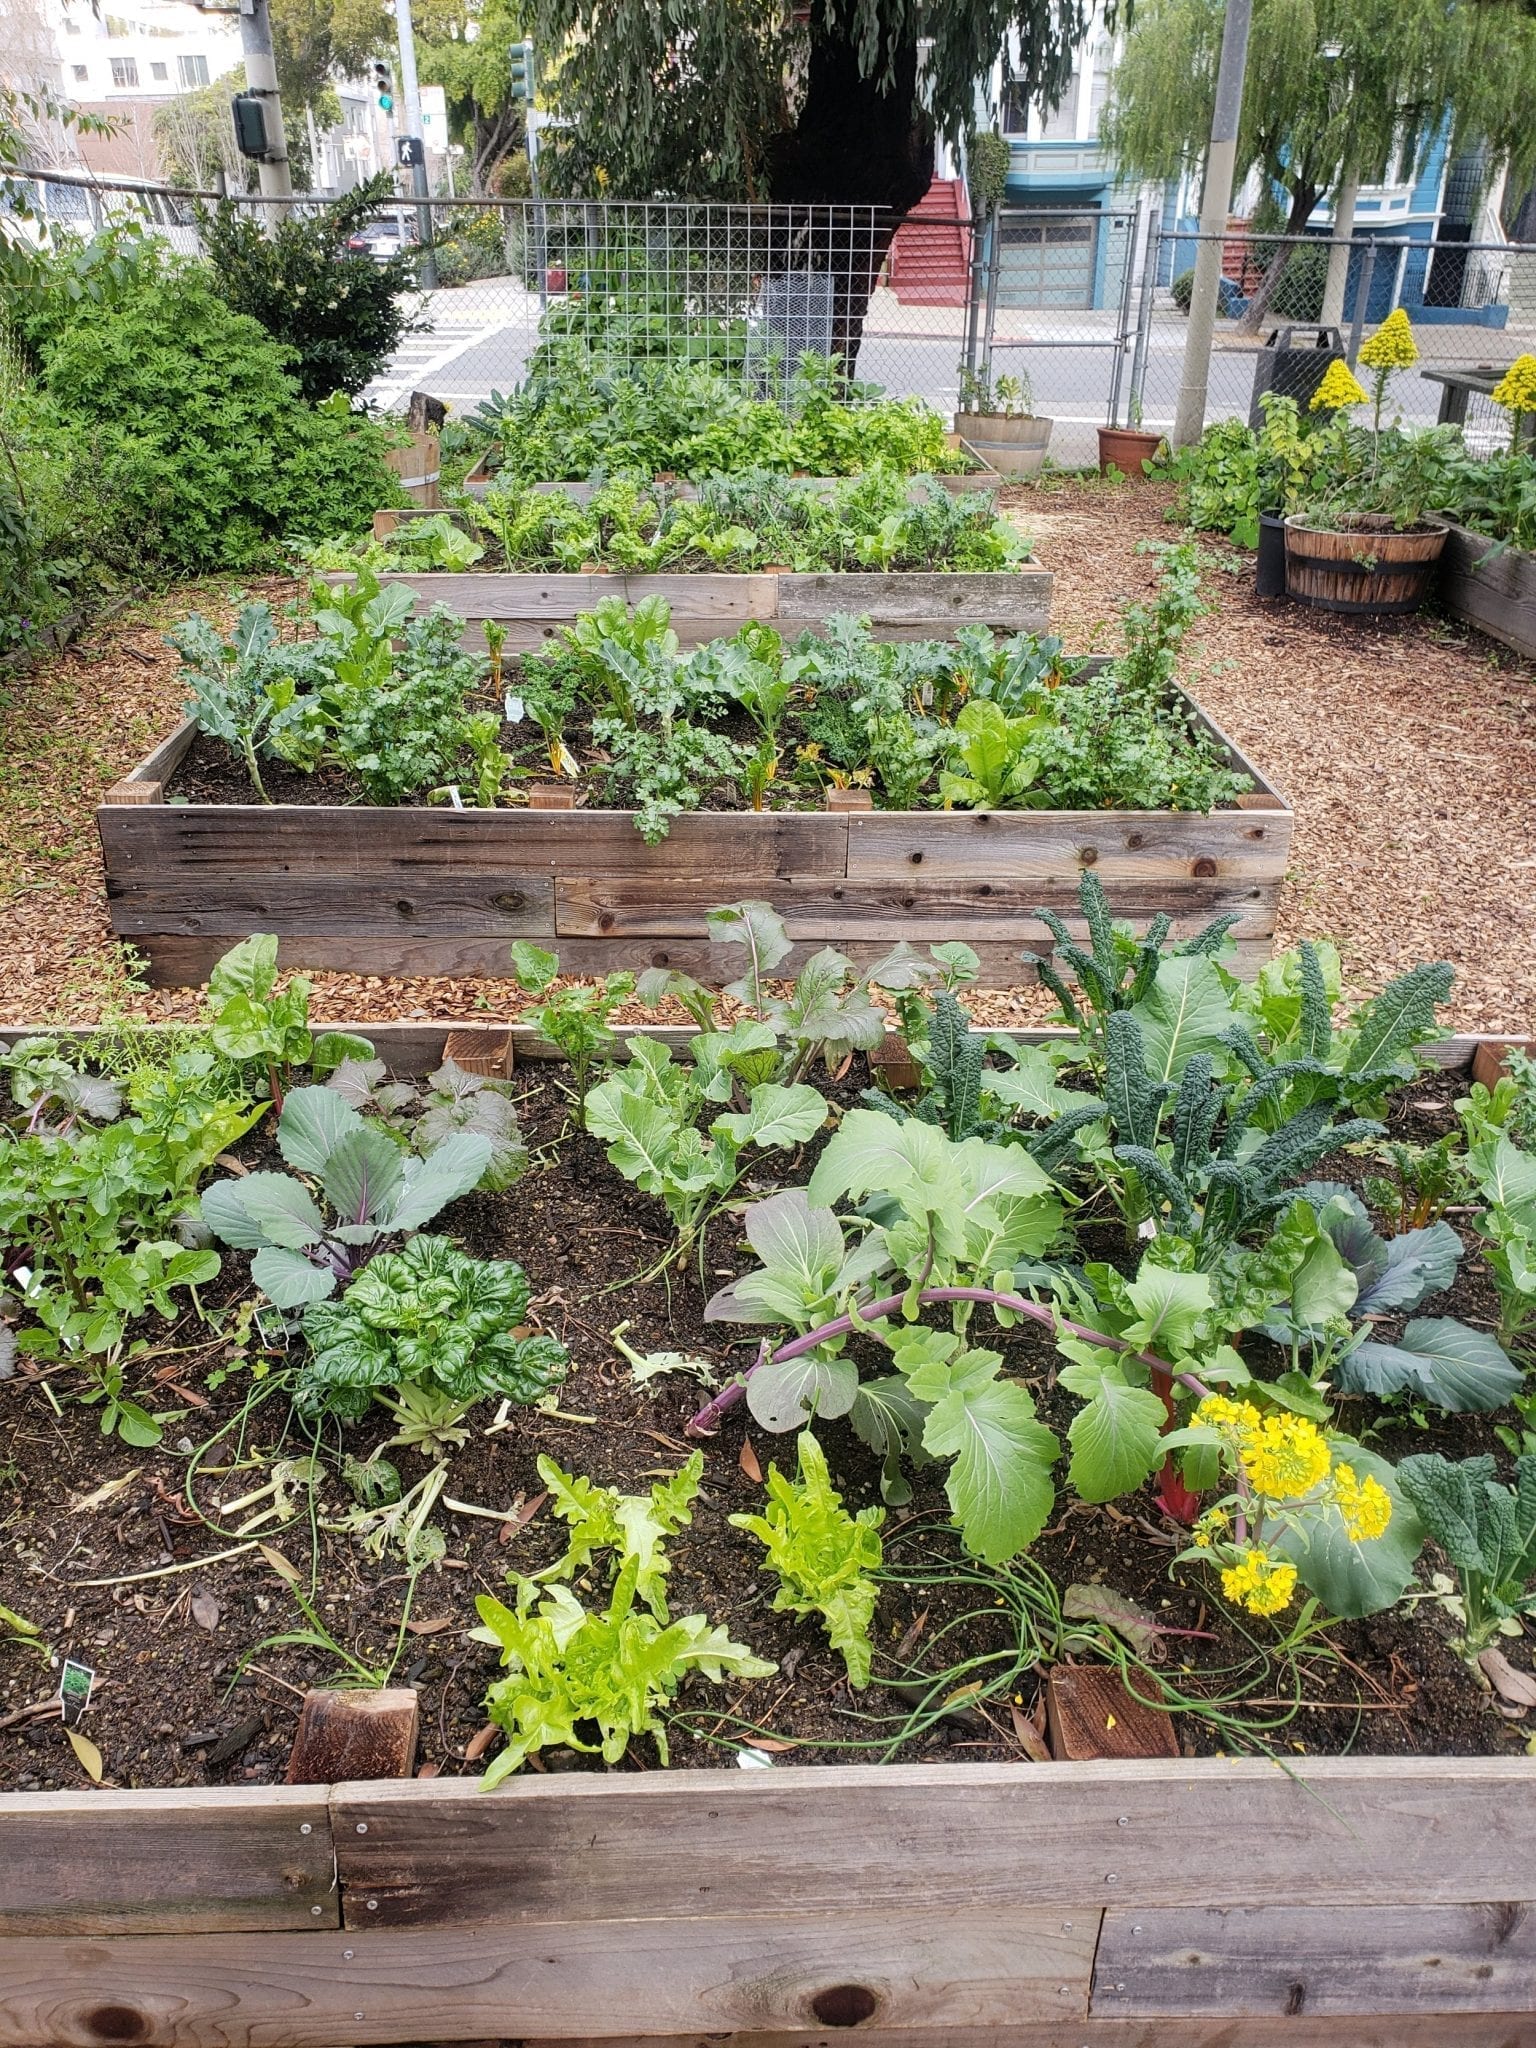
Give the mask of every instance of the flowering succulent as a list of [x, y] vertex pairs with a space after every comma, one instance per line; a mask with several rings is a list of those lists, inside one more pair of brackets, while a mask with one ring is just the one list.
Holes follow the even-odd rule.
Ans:
[[1321, 383], [1310, 401], [1310, 411], [1337, 411], [1368, 402], [1369, 396], [1341, 358], [1330, 363]]
[[1296, 1567], [1273, 1553], [1273, 1539], [1324, 1510], [1337, 1510], [1346, 1538], [1355, 1543], [1381, 1536], [1391, 1519], [1392, 1500], [1378, 1479], [1334, 1458], [1329, 1440], [1312, 1420], [1286, 1411], [1263, 1412], [1251, 1402], [1214, 1394], [1200, 1400], [1193, 1421], [1203, 1440], [1216, 1446], [1236, 1482], [1236, 1491], [1205, 1511], [1195, 1526], [1189, 1555], [1220, 1564], [1225, 1595], [1259, 1616], [1279, 1613], [1291, 1602], [1298, 1577]]
[[1491, 395], [1494, 402], [1512, 413], [1512, 447], [1518, 447], [1523, 416], [1536, 412], [1536, 354], [1526, 352], [1516, 359], [1495, 387]]
[[1410, 367], [1420, 358], [1407, 313], [1400, 307], [1393, 311], [1359, 352], [1359, 361], [1373, 371], [1385, 371]]

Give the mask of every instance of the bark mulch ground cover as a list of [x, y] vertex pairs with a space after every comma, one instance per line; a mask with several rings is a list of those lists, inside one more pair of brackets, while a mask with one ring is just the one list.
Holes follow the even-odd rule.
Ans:
[[[1536, 671], [1482, 637], [1433, 615], [1367, 624], [1252, 596], [1251, 558], [1219, 543], [1208, 549], [1210, 613], [1183, 678], [1197, 699], [1292, 799], [1298, 814], [1293, 869], [1282, 898], [1277, 945], [1327, 935], [1342, 946], [1350, 995], [1369, 994], [1419, 959], [1447, 958], [1458, 974], [1449, 1020], [1455, 1029], [1527, 1032], [1536, 1016], [1536, 840], [1529, 783], [1536, 768]], [[229, 602], [226, 585], [180, 590], [98, 627], [73, 649], [6, 686], [0, 709], [0, 1021], [91, 1020], [109, 1003], [136, 1017], [191, 1016], [193, 992], [134, 993], [109, 934], [92, 813], [102, 790], [132, 765], [180, 716], [177, 662], [161, 635], [184, 612]], [[1116, 606], [1151, 589], [1154, 567], [1139, 544], [1173, 537], [1166, 485], [1076, 481], [1007, 490], [1008, 510], [1036, 538], [1035, 558], [1057, 576], [1052, 626], [1075, 651], [1112, 650]], [[335, 1018], [511, 1016], [522, 1000], [508, 981], [391, 980], [381, 956], [379, 977], [317, 976], [316, 1015]], [[994, 1023], [1029, 1021], [1045, 1014], [1037, 989], [977, 997], [978, 1016]]]

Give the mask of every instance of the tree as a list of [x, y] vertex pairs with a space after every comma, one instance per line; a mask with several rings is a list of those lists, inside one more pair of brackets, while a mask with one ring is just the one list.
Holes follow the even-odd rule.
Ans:
[[[1536, 88], [1536, 27], [1523, 0], [1482, 0], [1471, 8], [1440, 0], [1255, 0], [1238, 150], [1238, 177], [1255, 170], [1286, 198], [1284, 234], [1300, 236], [1323, 195], [1340, 187], [1418, 174], [1434, 144], [1446, 137], [1453, 153], [1470, 143], [1482, 144], [1490, 174], [1503, 166], [1526, 176], [1536, 164], [1536, 126], [1528, 114]], [[1127, 172], [1159, 180], [1181, 176], [1203, 158], [1210, 127], [1225, 0], [1141, 0], [1116, 70], [1102, 140]], [[1241, 324], [1256, 331], [1284, 272], [1288, 245], [1281, 243]]]
[[510, 51], [528, 33], [525, 11], [511, 0], [428, 0], [416, 13], [418, 67], [422, 81], [443, 86], [451, 131], [465, 145], [471, 166], [471, 193], [480, 197], [492, 191], [496, 167], [525, 141], [523, 108], [510, 97]]
[[[1054, 104], [1070, 76], [1073, 51], [1092, 19], [1093, 0], [859, 0], [816, 0], [798, 9], [774, 0], [532, 0], [535, 39], [543, 53], [559, 53], [544, 88], [552, 107], [572, 122], [557, 144], [556, 162], [566, 189], [590, 193], [597, 187], [629, 199], [661, 194], [881, 209], [872, 234], [840, 261], [837, 243], [850, 240], [847, 224], [819, 223], [773, 255], [786, 269], [812, 262], [837, 276], [833, 342], [851, 367], [872, 287], [896, 227], [930, 184], [936, 132], [957, 140], [976, 120], [976, 92], [1008, 40], [1036, 98]], [[1128, 14], [1133, 0], [1107, 0], [1109, 22]]]
[[245, 89], [244, 69], [236, 68], [203, 86], [167, 99], [155, 107], [152, 118], [154, 139], [167, 176], [173, 183], [205, 190], [215, 187], [221, 171], [230, 190], [254, 190], [255, 166], [238, 151], [230, 105], [232, 95]]
[[300, 117], [308, 109], [322, 128], [334, 125], [340, 118], [340, 110], [331, 81], [334, 75], [353, 76], [363, 71], [375, 56], [390, 54], [394, 47], [394, 23], [382, 0], [270, 0], [269, 8], [279, 89], [285, 108]]

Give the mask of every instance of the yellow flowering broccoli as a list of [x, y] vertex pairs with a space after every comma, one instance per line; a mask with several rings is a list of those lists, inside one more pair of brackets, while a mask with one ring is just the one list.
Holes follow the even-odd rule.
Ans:
[[1407, 313], [1400, 307], [1392, 312], [1360, 350], [1359, 361], [1371, 370], [1383, 372], [1410, 367], [1420, 358]]
[[1235, 1564], [1223, 1569], [1221, 1576], [1222, 1589], [1227, 1597], [1257, 1615], [1271, 1615], [1281, 1612], [1290, 1602], [1298, 1579], [1295, 1565], [1276, 1561], [1260, 1548], [1248, 1547]]
[[1512, 414], [1512, 448], [1518, 447], [1524, 415], [1536, 413], [1536, 354], [1527, 352], [1516, 359], [1495, 387], [1491, 395], [1494, 402]]
[[1335, 412], [1368, 402], [1369, 396], [1342, 359], [1330, 363], [1321, 383], [1311, 399], [1309, 409], [1314, 412], [1325, 410]]

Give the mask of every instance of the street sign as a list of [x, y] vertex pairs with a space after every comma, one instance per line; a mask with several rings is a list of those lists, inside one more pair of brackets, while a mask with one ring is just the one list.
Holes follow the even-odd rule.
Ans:
[[397, 136], [395, 142], [397, 167], [408, 168], [424, 164], [425, 160], [424, 144], [421, 138], [410, 136]]

